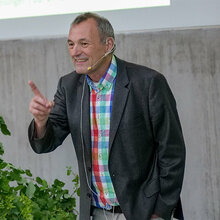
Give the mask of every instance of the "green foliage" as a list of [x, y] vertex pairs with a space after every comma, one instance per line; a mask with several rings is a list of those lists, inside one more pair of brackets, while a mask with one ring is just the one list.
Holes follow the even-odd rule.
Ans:
[[2, 116], [0, 116], [0, 128], [1, 132], [5, 135], [10, 135], [10, 131], [8, 130], [4, 120]]
[[[18, 168], [16, 168], [13, 164], [5, 162], [1, 156], [4, 154], [4, 151], [2, 143], [0, 143], [0, 219], [3, 220], [70, 220], [76, 220], [78, 213], [76, 209], [76, 196], [79, 196], [79, 177], [72, 172], [71, 167], [67, 167], [67, 176], [74, 175], [73, 184], [73, 190], [71, 195], [68, 190], [63, 188], [66, 184], [56, 178], [51, 186], [47, 182], [47, 181], [39, 177], [33, 178], [30, 170], [25, 170]], [[0, 115], [0, 126], [1, 132], [5, 135], [11, 135], [2, 117]]]

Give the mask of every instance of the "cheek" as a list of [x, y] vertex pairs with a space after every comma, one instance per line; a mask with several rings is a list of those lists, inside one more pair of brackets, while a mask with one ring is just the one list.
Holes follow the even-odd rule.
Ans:
[[71, 57], [75, 54], [73, 54], [73, 49], [68, 49], [69, 54]]
[[96, 52], [91, 54], [89, 57], [92, 62], [93, 60], [93, 62], [98, 60], [104, 56], [105, 52], [103, 51], [96, 51]]

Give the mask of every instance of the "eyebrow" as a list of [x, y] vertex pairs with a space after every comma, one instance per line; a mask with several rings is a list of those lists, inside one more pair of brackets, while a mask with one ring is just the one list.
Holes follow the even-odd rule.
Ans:
[[[85, 38], [82, 38], [78, 40], [79, 42], [82, 41], [89, 41], [89, 40]], [[67, 42], [74, 42], [70, 39], [68, 39]]]

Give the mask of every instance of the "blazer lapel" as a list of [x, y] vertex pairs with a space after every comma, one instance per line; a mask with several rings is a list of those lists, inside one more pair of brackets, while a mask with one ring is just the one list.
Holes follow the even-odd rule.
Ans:
[[115, 86], [114, 93], [112, 108], [111, 115], [110, 129], [109, 146], [109, 151], [110, 151], [116, 134], [119, 124], [120, 123], [124, 108], [125, 108], [128, 95], [129, 91], [129, 87], [128, 86], [129, 82], [126, 71], [125, 66], [122, 62], [122, 61], [117, 58], [117, 73]]

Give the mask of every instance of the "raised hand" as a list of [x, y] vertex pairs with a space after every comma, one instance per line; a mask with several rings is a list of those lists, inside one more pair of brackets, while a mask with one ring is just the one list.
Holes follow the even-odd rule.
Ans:
[[39, 138], [43, 137], [45, 133], [46, 129], [46, 125], [48, 118], [49, 115], [53, 106], [54, 106], [54, 102], [52, 101], [48, 101], [41, 93], [35, 84], [31, 81], [28, 82], [28, 83], [31, 88], [33, 93], [34, 93], [34, 97], [32, 98], [29, 106], [29, 110], [32, 114], [34, 118], [35, 123], [36, 137]]

